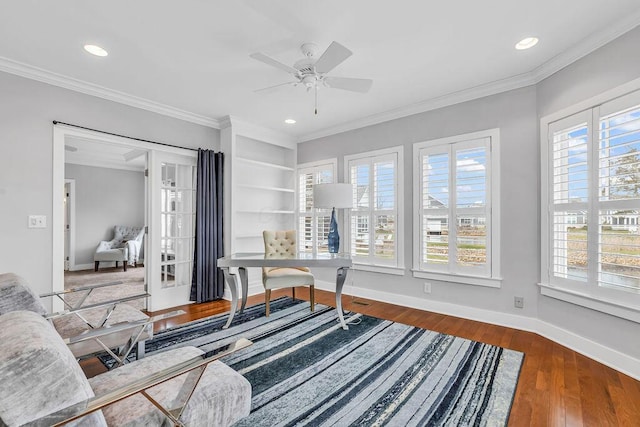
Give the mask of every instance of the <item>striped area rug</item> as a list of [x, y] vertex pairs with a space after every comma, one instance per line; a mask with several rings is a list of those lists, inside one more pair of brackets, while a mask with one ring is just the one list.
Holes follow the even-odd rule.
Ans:
[[522, 353], [398, 323], [358, 314], [351, 314], [349, 331], [340, 329], [335, 308], [317, 305], [314, 313], [310, 312], [308, 303], [284, 297], [272, 302], [272, 315], [265, 319], [263, 304], [250, 307], [236, 317], [228, 330], [221, 329], [228, 315], [218, 316], [193, 322], [158, 334], [146, 347], [150, 354], [177, 346], [194, 345], [214, 354], [216, 348], [240, 337], [248, 338], [255, 343], [250, 347], [227, 357], [223, 361], [246, 377], [253, 386], [252, 412], [238, 426], [300, 426], [304, 425], [371, 426], [377, 425], [408, 426], [506, 425], [523, 357]]

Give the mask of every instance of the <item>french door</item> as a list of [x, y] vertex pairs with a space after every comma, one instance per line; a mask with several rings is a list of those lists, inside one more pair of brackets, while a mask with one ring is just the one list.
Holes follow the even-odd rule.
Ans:
[[151, 186], [149, 201], [149, 216], [148, 247], [151, 253], [148, 273], [150, 298], [148, 308], [152, 311], [189, 303], [193, 263], [195, 225], [196, 156], [186, 151], [184, 155], [150, 151], [149, 178]]

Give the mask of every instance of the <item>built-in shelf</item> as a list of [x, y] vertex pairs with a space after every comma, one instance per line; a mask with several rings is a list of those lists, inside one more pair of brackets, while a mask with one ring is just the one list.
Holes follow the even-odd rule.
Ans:
[[[233, 252], [259, 252], [264, 250], [261, 230], [287, 230], [294, 229], [296, 224], [295, 204], [297, 144], [295, 139], [277, 132], [244, 123], [240, 120], [229, 117], [220, 130], [221, 148], [225, 155], [225, 216], [225, 250]], [[261, 281], [259, 271], [249, 271], [249, 281]]]
[[241, 162], [266, 167], [293, 172], [295, 170], [294, 168], [281, 165], [273, 163], [255, 160], [237, 156], [236, 159], [237, 160]]
[[295, 190], [290, 188], [277, 187], [265, 186], [249, 184], [238, 184], [239, 187], [249, 188], [251, 189], [262, 190], [273, 191], [291, 193], [295, 193]]

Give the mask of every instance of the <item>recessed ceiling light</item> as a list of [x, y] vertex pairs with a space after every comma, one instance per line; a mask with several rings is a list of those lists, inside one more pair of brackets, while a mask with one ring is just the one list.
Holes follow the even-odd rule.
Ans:
[[535, 37], [528, 37], [523, 39], [514, 46], [518, 50], [523, 50], [528, 49], [534, 46], [538, 43], [539, 39]]
[[295, 124], [296, 122], [296, 120], [292, 119], [286, 119], [283, 121], [287, 124]]
[[104, 57], [108, 55], [107, 51], [101, 47], [96, 45], [86, 44], [88, 45], [84, 45], [84, 49], [88, 52], [92, 54], [97, 56]]

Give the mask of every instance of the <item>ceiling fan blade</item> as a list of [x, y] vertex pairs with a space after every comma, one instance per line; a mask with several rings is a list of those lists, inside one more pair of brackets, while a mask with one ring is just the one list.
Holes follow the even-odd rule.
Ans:
[[259, 89], [253, 91], [254, 93], [258, 93], [266, 91], [277, 88], [283, 86], [290, 85], [294, 85], [294, 86], [299, 82], [285, 82], [287, 83], [283, 83], [276, 85], [267, 87]]
[[274, 59], [262, 53], [254, 53], [249, 56], [254, 59], [255, 59], [264, 63], [280, 69], [287, 72], [295, 75], [300, 74], [298, 70], [281, 62]]
[[327, 73], [348, 58], [352, 53], [349, 49], [334, 41], [327, 49], [317, 61], [315, 64], [316, 72], [321, 73]]
[[363, 93], [365, 93], [369, 91], [372, 85], [373, 81], [369, 79], [349, 78], [339, 77], [325, 77], [323, 80], [328, 87]]

